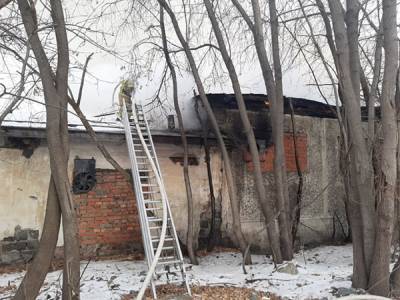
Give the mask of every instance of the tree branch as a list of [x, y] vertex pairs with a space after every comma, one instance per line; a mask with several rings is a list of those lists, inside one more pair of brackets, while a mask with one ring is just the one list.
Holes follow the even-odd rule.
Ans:
[[78, 96], [77, 102], [76, 102], [78, 106], [80, 106], [81, 100], [83, 89], [87, 68], [89, 61], [93, 55], [95, 53], [91, 53], [86, 59], [83, 69], [83, 71], [80, 86]]

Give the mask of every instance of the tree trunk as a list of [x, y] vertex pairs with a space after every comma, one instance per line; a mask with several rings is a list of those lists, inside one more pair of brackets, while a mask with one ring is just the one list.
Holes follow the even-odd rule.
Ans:
[[[398, 138], [397, 153], [397, 191], [395, 200], [397, 217], [397, 242], [400, 246], [400, 138]], [[390, 295], [393, 297], [400, 297], [400, 256], [396, 262], [393, 268], [391, 276], [391, 281], [392, 285], [391, 290], [392, 294]], [[397, 125], [400, 129], [400, 68], [399, 66], [397, 72], [396, 89], [396, 93], [395, 100], [396, 104], [397, 120]]]
[[33, 300], [37, 297], [45, 279], [53, 258], [55, 249], [57, 244], [60, 225], [61, 213], [56, 191], [52, 176], [50, 179], [47, 199], [45, 219], [44, 222], [43, 229], [37, 254], [35, 256], [32, 263], [30, 264], [24, 277], [13, 299], [16, 300]]
[[[248, 246], [242, 231], [240, 219], [240, 204], [237, 195], [236, 187], [233, 178], [231, 165], [229, 155], [227, 150], [215, 116], [206, 96], [203, 84], [200, 77], [198, 69], [190, 49], [181, 31], [175, 15], [165, 0], [158, 0], [159, 4], [163, 7], [170, 17], [175, 31], [187, 57], [202, 103], [205, 109], [210, 123], [215, 135], [223, 157], [224, 165], [229, 196], [230, 198], [234, 233], [242, 253], [244, 255]], [[245, 262], [250, 264], [250, 257], [249, 255]]]
[[379, 190], [380, 196], [380, 201], [377, 206], [377, 231], [374, 250], [374, 254], [371, 269], [369, 284], [369, 291], [374, 294], [384, 296], [389, 296], [390, 289], [389, 278], [390, 253], [393, 229], [395, 191], [397, 182], [397, 143], [398, 133], [395, 103], [396, 81], [396, 74], [398, 66], [397, 25], [396, 19], [397, 17], [396, 0], [383, 0], [383, 26], [385, 58], [381, 100], [381, 116], [383, 139], [379, 174], [381, 185]]
[[181, 112], [179, 105], [178, 97], [178, 93], [177, 78], [175, 69], [170, 58], [167, 41], [165, 29], [163, 8], [160, 6], [160, 24], [162, 36], [163, 50], [165, 58], [171, 74], [173, 85], [173, 94], [174, 106], [177, 116], [180, 131], [181, 139], [182, 144], [184, 153], [183, 170], [184, 180], [185, 184], [188, 208], [188, 219], [187, 242], [187, 247], [190, 260], [192, 264], [198, 265], [198, 261], [195, 253], [194, 240], [194, 226], [193, 222], [194, 216], [193, 201], [191, 185], [190, 181], [188, 163], [188, 145]]
[[215, 246], [217, 241], [216, 220], [217, 216], [216, 207], [216, 200], [213, 183], [213, 179], [211, 166], [210, 147], [208, 143], [208, 131], [209, 133], [208, 123], [204, 123], [201, 118], [198, 108], [198, 104], [196, 100], [195, 106], [195, 110], [197, 118], [202, 129], [202, 134], [205, 156], [205, 161], [206, 165], [208, 182], [210, 194], [211, 219], [207, 243], [207, 251], [209, 252], [213, 250]]
[[215, 15], [212, 4], [209, 0], [204, 0], [205, 5], [210, 19], [214, 33], [218, 42], [219, 48], [229, 74], [239, 110], [244, 132], [246, 136], [252, 158], [254, 169], [254, 177], [258, 196], [261, 208], [264, 215], [271, 249], [275, 263], [282, 263], [282, 258], [279, 237], [279, 229], [276, 225], [276, 212], [274, 203], [267, 197], [261, 167], [258, 149], [253, 130], [248, 117], [247, 112], [238, 77], [235, 68], [227, 50], [224, 39]]
[[79, 299], [80, 287], [80, 269], [79, 240], [76, 214], [68, 175], [68, 136], [67, 113], [67, 100], [69, 56], [68, 45], [62, 6], [59, 0], [50, 1], [51, 11], [51, 15], [54, 23], [58, 25], [54, 27], [56, 37], [58, 54], [57, 57], [57, 66], [56, 73], [54, 78], [52, 69], [38, 35], [37, 25], [35, 15], [35, 8], [31, 6], [29, 2], [25, 0], [18, 0], [18, 5], [27, 34], [38, 65], [43, 88], [46, 107], [46, 123], [47, 137], [50, 161], [50, 166], [62, 213], [64, 240], [64, 262], [63, 285], [63, 299]]
[[292, 134], [294, 150], [294, 154], [298, 179], [298, 186], [296, 196], [296, 202], [293, 210], [291, 220], [292, 218], [292, 226], [291, 230], [292, 238], [292, 242], [294, 245], [298, 230], [298, 226], [300, 222], [301, 210], [301, 206], [303, 193], [303, 189], [304, 181], [303, 174], [301, 169], [299, 157], [297, 149], [296, 130], [296, 125], [294, 111], [292, 101], [290, 97], [289, 101], [291, 113], [290, 112], [291, 118]]
[[280, 213], [279, 215], [280, 231], [281, 247], [283, 259], [290, 260], [293, 258], [293, 248], [291, 232], [291, 215], [289, 209], [289, 198], [287, 178], [285, 162], [284, 135], [284, 105], [282, 79], [282, 75], [279, 48], [279, 33], [278, 20], [275, 0], [269, 0], [269, 8], [271, 24], [272, 51], [273, 55], [273, 62], [275, 77], [275, 98], [271, 109], [272, 111], [272, 125], [274, 145], [274, 170], [277, 201], [277, 205]]
[[274, 167], [274, 173], [280, 230], [281, 249], [284, 259], [291, 259], [293, 255], [293, 250], [289, 209], [289, 200], [284, 157], [283, 138], [283, 105], [282, 78], [279, 55], [278, 26], [276, 13], [275, 2], [270, 2], [271, 27], [274, 65], [277, 78], [274, 81], [274, 75], [268, 57], [265, 45], [260, 7], [258, 0], [251, 0], [254, 17], [254, 23], [241, 5], [238, 0], [232, 0], [232, 2], [242, 16], [252, 32], [258, 58], [262, 72], [265, 86], [267, 91], [270, 108], [272, 122], [271, 124], [274, 144], [275, 148]]
[[[351, 198], [355, 203], [359, 203], [362, 227], [362, 231], [363, 253], [356, 253], [364, 257], [353, 261], [356, 263], [363, 263], [366, 265], [357, 269], [361, 270], [363, 269], [367, 270], [367, 274], [359, 276], [367, 276], [369, 267], [368, 263], [372, 261], [374, 243], [375, 239], [375, 224], [374, 211], [375, 207], [374, 188], [374, 177], [371, 159], [368, 149], [368, 146], [363, 134], [360, 106], [360, 95], [355, 92], [350, 67], [350, 50], [345, 25], [342, 7], [338, 0], [329, 0], [329, 5], [331, 10], [333, 25], [336, 41], [339, 71], [338, 69], [340, 86], [342, 89], [347, 122], [350, 153], [350, 176], [353, 188], [353, 194]], [[364, 279], [359, 282], [368, 282], [368, 278]], [[352, 219], [353, 223], [359, 221]], [[358, 232], [353, 232], [354, 237]]]

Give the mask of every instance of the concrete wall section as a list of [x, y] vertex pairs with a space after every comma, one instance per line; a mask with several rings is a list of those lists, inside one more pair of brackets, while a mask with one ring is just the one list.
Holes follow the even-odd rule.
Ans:
[[[339, 167], [339, 149], [337, 120], [331, 119], [324, 119], [296, 116], [296, 134], [307, 135], [307, 167], [303, 172], [304, 180], [301, 209], [301, 218], [299, 228], [299, 244], [311, 244], [331, 241], [333, 239], [341, 239], [343, 235], [342, 225], [347, 231], [344, 206], [344, 190]], [[254, 183], [253, 172], [243, 164], [242, 151], [237, 149], [232, 152], [232, 160], [234, 164], [236, 182], [241, 203], [241, 220], [245, 236], [255, 249], [268, 249], [268, 240], [263, 216], [259, 205]], [[223, 211], [223, 227], [230, 238], [234, 239], [231, 226], [232, 222], [230, 211], [230, 204], [226, 196], [222, 201]], [[288, 172], [289, 192], [293, 207], [298, 187], [298, 176], [296, 172]], [[274, 180], [272, 172], [265, 172], [264, 176], [268, 197], [274, 198]], [[285, 132], [291, 132], [290, 118], [286, 116], [285, 125]]]
[[0, 239], [9, 236], [13, 236], [15, 227], [19, 225], [23, 228], [41, 229], [44, 218], [49, 178], [49, 162], [46, 147], [39, 147], [29, 159], [24, 157], [19, 149], [0, 149], [0, 177], [2, 182], [0, 190]]
[[[48, 184], [50, 175], [47, 147], [43, 145], [38, 147], [29, 159], [24, 157], [19, 149], [0, 149], [0, 175], [3, 180], [3, 187], [0, 191], [0, 240], [5, 237], [13, 235], [15, 226], [19, 225], [23, 228], [29, 228], [41, 230], [44, 220]], [[183, 153], [181, 146], [172, 144], [156, 144], [156, 151], [158, 155], [174, 219], [179, 236], [182, 241], [186, 242], [187, 216], [187, 203], [181, 163], [172, 161], [171, 157], [182, 157]], [[204, 162], [204, 149], [197, 145], [190, 145], [190, 154], [197, 159], [198, 165], [190, 165], [190, 173], [193, 192], [195, 216], [194, 221], [196, 234], [200, 233], [200, 218], [209, 212], [209, 192], [206, 166]], [[111, 165], [105, 160], [94, 144], [71, 141], [71, 151], [69, 165], [69, 172], [72, 178], [74, 158], [96, 158], [96, 169], [111, 169]], [[107, 143], [105, 145], [115, 159], [125, 168], [130, 169], [130, 164], [125, 144]], [[212, 159], [213, 172], [217, 191], [221, 185], [221, 167], [220, 156], [217, 151], [213, 151]], [[62, 234], [59, 239], [59, 245], [63, 245]]]
[[[330, 240], [334, 232], [338, 237], [341, 233], [340, 223], [345, 223], [343, 199], [344, 193], [338, 164], [339, 160], [338, 128], [336, 120], [296, 116], [296, 133], [306, 138], [307, 158], [304, 174], [303, 198], [301, 208], [300, 243], [316, 243]], [[0, 239], [13, 235], [15, 226], [19, 225], [24, 228], [41, 229], [44, 217], [49, 177], [49, 163], [46, 145], [42, 143], [29, 159], [23, 156], [21, 150], [0, 148], [0, 175], [3, 180], [3, 184], [0, 190]], [[254, 248], [263, 249], [268, 248], [267, 238], [263, 216], [260, 210], [254, 184], [253, 174], [246, 161], [246, 147], [232, 145], [231, 155], [238, 194], [241, 204], [241, 221], [245, 235]], [[183, 156], [183, 149], [178, 143], [162, 142], [155, 143], [176, 227], [181, 241], [186, 242], [187, 218], [186, 194], [181, 163], [179, 158]], [[210, 224], [210, 194], [203, 147], [198, 144], [190, 144], [190, 154], [193, 160], [190, 170], [195, 215], [194, 219], [195, 231], [200, 240], [206, 239]], [[217, 200], [217, 215], [223, 244], [236, 243], [232, 226], [231, 207], [223, 171], [221, 156], [217, 148], [213, 147], [211, 151], [211, 161], [215, 196]], [[70, 173], [72, 178], [74, 158], [95, 158], [97, 169], [111, 169], [110, 165], [103, 157], [93, 143], [71, 138]], [[115, 159], [125, 168], [131, 168], [125, 143], [122, 138], [104, 143]], [[264, 176], [268, 197], [274, 198], [274, 182], [272, 170], [267, 167]], [[298, 181], [297, 172], [288, 172], [290, 199], [295, 199]], [[285, 120], [286, 132], [291, 133], [290, 117]], [[227, 114], [225, 120], [237, 120]], [[240, 133], [236, 138], [242, 140]], [[224, 128], [230, 127], [226, 123]], [[62, 244], [61, 237], [58, 244]]]

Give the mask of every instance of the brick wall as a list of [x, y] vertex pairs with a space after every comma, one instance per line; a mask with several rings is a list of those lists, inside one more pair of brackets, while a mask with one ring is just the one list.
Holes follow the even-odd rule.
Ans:
[[[285, 157], [286, 167], [288, 172], [297, 172], [294, 147], [293, 137], [292, 133], [284, 133], [284, 139]], [[307, 170], [307, 134], [296, 134], [296, 142], [297, 156], [298, 154], [300, 168], [303, 172]], [[273, 170], [274, 150], [274, 146], [271, 146], [264, 151], [260, 156], [262, 172], [272, 172]], [[244, 154], [244, 160], [246, 161], [248, 170], [253, 172], [253, 165], [250, 153], [247, 150]]]
[[119, 254], [125, 252], [129, 252], [135, 249], [140, 249], [142, 246], [139, 220], [134, 193], [130, 185], [123, 176], [116, 171], [112, 170], [102, 170], [96, 169], [96, 175], [97, 183], [93, 190], [84, 194], [75, 195], [75, 201], [78, 206], [79, 218], [79, 231], [82, 256], [103, 255]]

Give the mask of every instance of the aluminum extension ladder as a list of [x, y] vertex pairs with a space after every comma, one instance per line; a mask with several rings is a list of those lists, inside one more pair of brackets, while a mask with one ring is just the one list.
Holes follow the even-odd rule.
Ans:
[[[141, 105], [134, 104], [131, 117], [128, 113], [125, 104], [122, 108], [122, 122], [124, 126], [126, 141], [128, 148], [135, 194], [140, 218], [142, 237], [148, 269], [153, 262], [155, 253], [159, 243], [162, 225], [163, 205], [161, 191], [164, 191], [163, 195], [166, 195], [158, 161], [149, 127]], [[190, 289], [185, 270], [184, 262], [173, 220], [168, 199], [164, 196], [165, 202], [164, 204], [167, 209], [167, 229], [164, 244], [150, 283], [154, 299], [157, 299], [156, 288], [156, 284], [167, 283], [180, 283], [185, 286], [189, 295], [191, 295]], [[156, 176], [155, 171], [158, 172], [160, 181], [155, 180]], [[146, 155], [146, 147], [150, 156]], [[155, 170], [150, 166], [156, 166]], [[161, 182], [161, 186], [157, 183]]]

